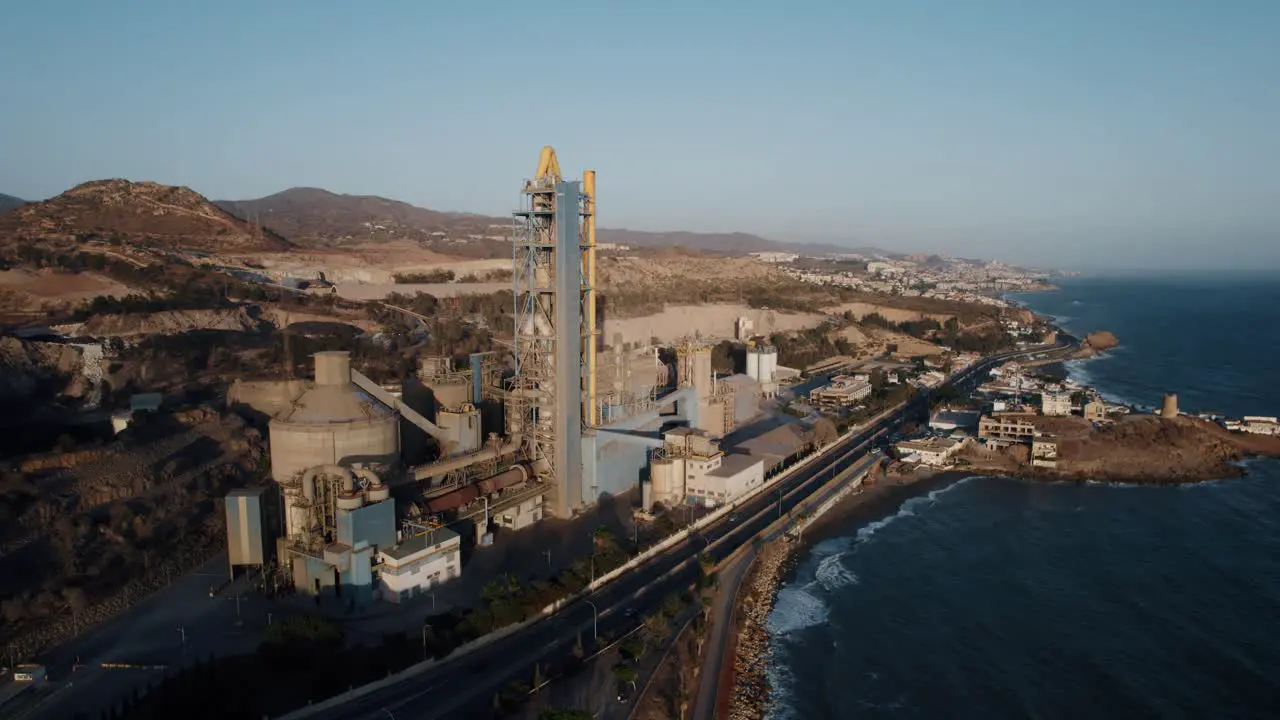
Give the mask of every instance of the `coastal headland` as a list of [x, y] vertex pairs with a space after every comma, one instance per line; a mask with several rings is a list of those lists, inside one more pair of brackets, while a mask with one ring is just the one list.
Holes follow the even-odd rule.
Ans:
[[1280, 457], [1280, 437], [1230, 432], [1212, 421], [1189, 416], [1170, 418], [1144, 414], [1124, 416], [1114, 422], [1097, 426], [1081, 417], [1029, 417], [1038, 431], [1051, 435], [1056, 443], [1056, 457], [1050, 461], [1032, 459], [1032, 448], [1024, 444], [994, 450], [973, 443], [957, 453], [955, 470], [969, 474], [994, 474], [1031, 479], [1169, 484], [1196, 482], [1239, 476], [1245, 472], [1242, 461], [1256, 457]]
[[1030, 447], [1014, 446], [993, 452], [974, 447], [962, 451], [955, 466], [944, 470], [892, 462], [884, 472], [874, 472], [861, 487], [819, 517], [813, 519], [800, 538], [782, 538], [763, 547], [739, 589], [732, 652], [733, 682], [727, 717], [734, 720], [763, 717], [769, 695], [766, 671], [769, 648], [768, 620], [780, 588], [796, 564], [815, 545], [855, 525], [865, 525], [891, 515], [907, 500], [948, 486], [974, 475], [998, 475], [1032, 481], [1119, 482], [1157, 484], [1182, 484], [1239, 476], [1248, 471], [1242, 462], [1253, 457], [1280, 457], [1280, 437], [1231, 433], [1212, 422], [1192, 417], [1165, 418], [1152, 415], [1135, 415], [1097, 427], [1082, 418], [1036, 418], [1056, 435], [1060, 454], [1053, 467], [1031, 465]]

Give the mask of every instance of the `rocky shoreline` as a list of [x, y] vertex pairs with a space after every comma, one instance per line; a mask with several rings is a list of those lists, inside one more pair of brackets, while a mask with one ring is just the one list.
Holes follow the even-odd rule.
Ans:
[[739, 590], [737, 601], [739, 611], [736, 617], [737, 642], [732, 660], [734, 672], [733, 688], [728, 717], [732, 720], [755, 720], [764, 716], [770, 694], [766, 672], [770, 657], [770, 636], [768, 630], [768, 619], [773, 610], [778, 591], [795, 566], [795, 561], [826, 534], [854, 514], [872, 516], [891, 513], [910, 491], [909, 486], [925, 480], [930, 487], [948, 480], [924, 474], [889, 479], [873, 474], [861, 487], [837, 503], [823, 514], [812, 519], [803, 533], [803, 540], [778, 539], [762, 546]]
[[733, 659], [734, 679], [728, 717], [732, 720], [754, 720], [763, 717], [769, 696], [766, 668], [769, 658], [769, 636], [767, 624], [782, 579], [792, 564], [794, 543], [783, 538], [766, 544], [754, 561], [738, 597], [738, 625], [737, 642]]
[[1248, 472], [1240, 461], [1253, 457], [1280, 457], [1280, 441], [1249, 438], [1217, 458], [1219, 462], [1197, 468], [1192, 472], [1155, 475], [1078, 472], [1065, 472], [1042, 468], [1012, 467], [997, 463], [986, 466], [975, 464], [944, 470], [921, 470], [904, 475], [881, 475], [832, 507], [828, 512], [812, 520], [800, 541], [782, 539], [763, 545], [738, 593], [737, 640], [733, 659], [734, 679], [728, 718], [732, 720], [753, 720], [763, 717], [768, 705], [770, 693], [766, 672], [770, 658], [768, 619], [773, 610], [778, 591], [799, 560], [816, 544], [848, 529], [850, 523], [867, 523], [892, 514], [906, 499], [946, 487], [973, 476], [1000, 476], [1036, 482], [1183, 484], [1241, 476]]

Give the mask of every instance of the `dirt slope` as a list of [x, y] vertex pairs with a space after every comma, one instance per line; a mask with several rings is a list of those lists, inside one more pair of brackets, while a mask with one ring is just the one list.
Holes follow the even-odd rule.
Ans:
[[290, 243], [269, 231], [260, 231], [244, 221], [231, 215], [188, 188], [119, 179], [85, 182], [50, 200], [26, 204], [0, 217], [0, 236], [13, 240], [66, 240], [88, 235], [119, 239], [127, 243], [160, 248], [231, 254], [289, 249]]

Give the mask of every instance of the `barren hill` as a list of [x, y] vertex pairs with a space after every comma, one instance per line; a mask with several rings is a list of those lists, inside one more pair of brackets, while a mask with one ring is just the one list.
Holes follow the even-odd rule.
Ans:
[[221, 208], [238, 217], [268, 226], [298, 244], [313, 247], [326, 247], [343, 241], [396, 240], [410, 239], [429, 242], [435, 238], [486, 239], [502, 240], [510, 237], [510, 219], [436, 211], [377, 196], [337, 194], [318, 188], [296, 187], [260, 199], [214, 202]]
[[17, 197], [0, 193], [0, 213], [4, 213], [8, 211], [26, 204], [26, 201]]
[[269, 230], [260, 230], [224, 211], [188, 188], [119, 179], [85, 182], [50, 200], [26, 204], [0, 217], [0, 238], [66, 240], [93, 235], [143, 246], [230, 254], [287, 250], [291, 244]]
[[[511, 218], [432, 210], [377, 196], [336, 194], [323, 189], [298, 187], [258, 199], [215, 201], [216, 205], [237, 217], [266, 226], [299, 245], [320, 248], [382, 240], [413, 240], [430, 249], [450, 255], [472, 257], [506, 257], [510, 255]], [[654, 232], [601, 228], [598, 241], [643, 248], [680, 247], [723, 255], [741, 255], [762, 251], [884, 254], [876, 249], [780, 242], [747, 233]]]

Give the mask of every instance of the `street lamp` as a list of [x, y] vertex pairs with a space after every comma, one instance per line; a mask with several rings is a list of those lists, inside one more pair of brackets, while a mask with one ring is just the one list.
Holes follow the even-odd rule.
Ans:
[[591, 606], [593, 610], [593, 640], [598, 641], [598, 609], [592, 601], [588, 600], [584, 600], [587, 604]]

